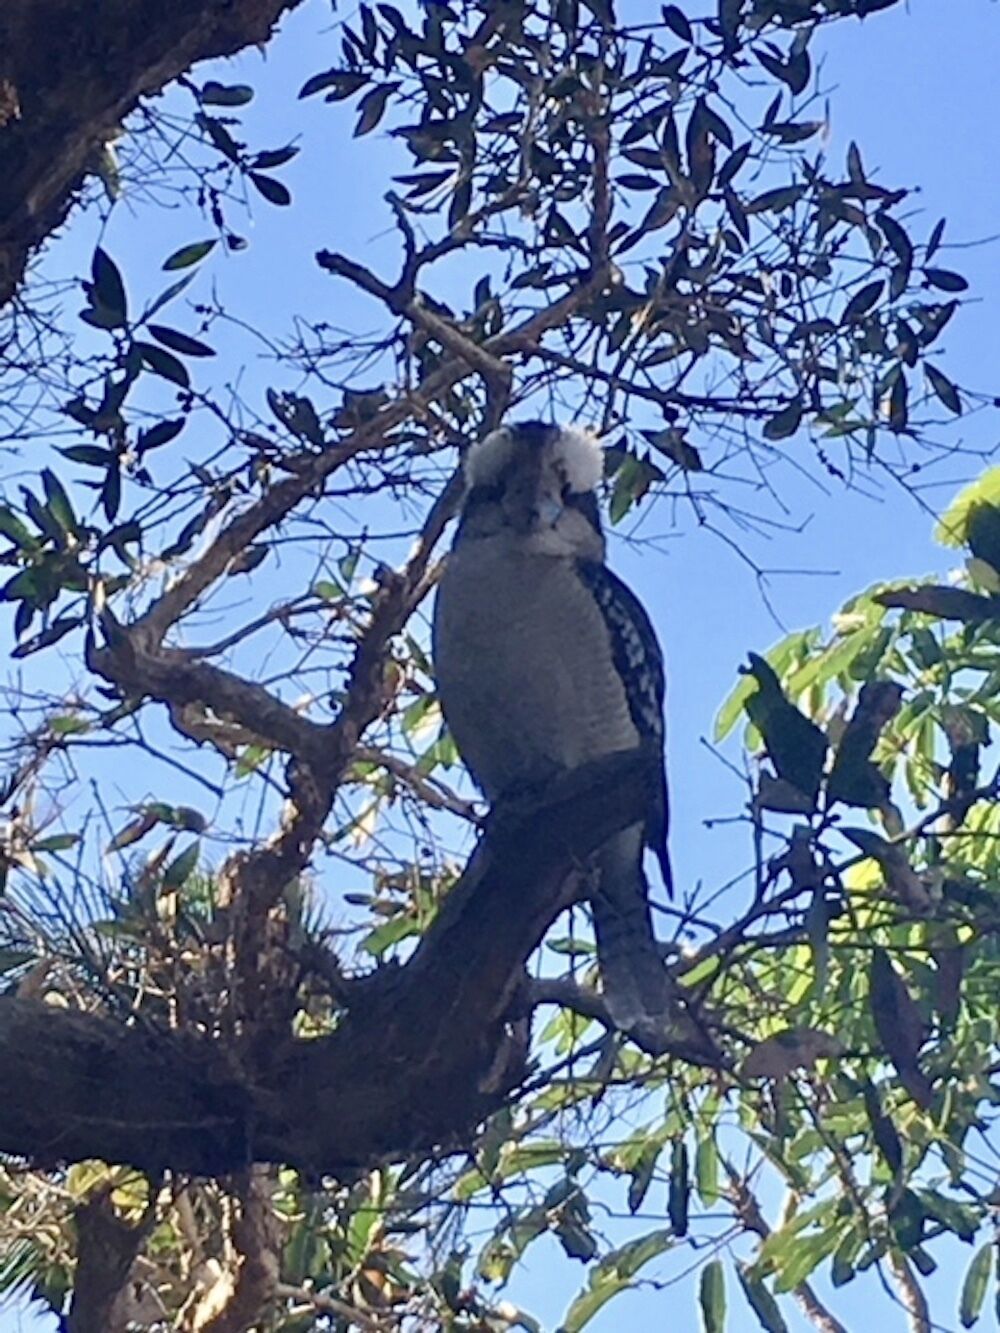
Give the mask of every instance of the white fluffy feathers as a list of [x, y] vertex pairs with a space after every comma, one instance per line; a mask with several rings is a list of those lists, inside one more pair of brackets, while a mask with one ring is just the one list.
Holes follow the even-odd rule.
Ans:
[[[603, 453], [598, 435], [588, 429], [571, 425], [564, 427], [553, 426], [542, 447], [551, 451], [553, 464], [559, 467], [573, 493], [583, 493], [594, 490], [602, 478], [604, 469]], [[518, 436], [518, 428], [504, 426], [490, 433], [471, 447], [465, 459], [465, 474], [468, 485], [473, 487], [493, 484], [511, 463], [517, 450], [525, 446]]]

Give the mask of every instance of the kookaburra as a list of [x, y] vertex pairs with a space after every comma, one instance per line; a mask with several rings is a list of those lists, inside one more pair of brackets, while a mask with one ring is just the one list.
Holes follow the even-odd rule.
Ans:
[[607, 754], [652, 743], [661, 757], [659, 774], [634, 825], [612, 837], [597, 854], [592, 902], [599, 961], [610, 1015], [623, 1029], [667, 1021], [677, 1005], [652, 929], [642, 857], [647, 844], [657, 854], [668, 891], [671, 883], [667, 846], [668, 803], [663, 754], [664, 665], [654, 630], [639, 600], [605, 564], [605, 545], [595, 490], [603, 474], [603, 453], [596, 437], [582, 430], [532, 421], [501, 427], [470, 448], [465, 460], [465, 497], [457, 533], [437, 594], [432, 647], [444, 716], [467, 768], [491, 803]]

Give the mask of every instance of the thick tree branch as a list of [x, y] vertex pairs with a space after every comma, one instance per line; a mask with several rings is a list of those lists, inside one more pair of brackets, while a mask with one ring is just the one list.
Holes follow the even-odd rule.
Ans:
[[0, 11], [0, 82], [12, 114], [0, 128], [0, 307], [12, 298], [33, 250], [62, 223], [87, 172], [89, 159], [116, 131], [144, 95], [156, 92], [200, 60], [234, 54], [248, 45], [267, 43], [280, 16], [300, 0], [183, 0], [151, 5], [141, 0], [103, 0], [99, 7], [73, 0], [6, 0]]
[[220, 1310], [205, 1320], [194, 1323], [201, 1333], [245, 1333], [260, 1325], [261, 1317], [275, 1297], [275, 1290], [279, 1275], [283, 1230], [273, 1204], [273, 1172], [267, 1168], [256, 1168], [247, 1172], [238, 1189], [238, 1209], [232, 1227], [232, 1240], [236, 1269], [230, 1298]]
[[155, 1207], [151, 1205], [137, 1225], [131, 1225], [115, 1213], [109, 1191], [104, 1189], [76, 1208], [77, 1260], [72, 1302], [66, 1325], [67, 1333], [124, 1333], [131, 1323], [126, 1287], [130, 1272], [155, 1220]]
[[350, 1173], [389, 1156], [457, 1143], [499, 1105], [524, 1074], [527, 1055], [525, 1023], [508, 1017], [524, 1010], [519, 998], [525, 963], [556, 916], [580, 891], [575, 871], [602, 842], [633, 819], [651, 775], [652, 762], [645, 754], [625, 752], [589, 765], [555, 783], [542, 806], [526, 816], [499, 811], [461, 879], [406, 966], [386, 967], [354, 985], [348, 1010], [331, 1036], [312, 1041], [274, 1040], [253, 1068], [241, 1068], [230, 1045], [191, 1034], [172, 1034], [7, 996], [0, 999], [0, 1066], [5, 1072], [6, 1095], [0, 1102], [0, 1149], [45, 1163], [94, 1157], [144, 1168], [218, 1176], [257, 1161], [289, 1163], [313, 1172]]

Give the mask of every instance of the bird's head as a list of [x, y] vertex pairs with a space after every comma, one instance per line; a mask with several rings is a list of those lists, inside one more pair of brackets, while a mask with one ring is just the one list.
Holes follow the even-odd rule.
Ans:
[[460, 530], [460, 540], [488, 537], [508, 533], [540, 553], [602, 559], [603, 543], [596, 488], [603, 474], [603, 451], [595, 434], [577, 427], [530, 421], [502, 426], [471, 447], [464, 462], [466, 493]]

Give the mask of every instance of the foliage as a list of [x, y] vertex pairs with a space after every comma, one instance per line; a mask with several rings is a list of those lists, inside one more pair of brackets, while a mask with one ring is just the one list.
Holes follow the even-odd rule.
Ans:
[[[439, 715], [419, 607], [434, 585], [434, 553], [453, 505], [456, 449], [506, 413], [575, 413], [609, 436], [607, 498], [613, 524], [641, 506], [682, 499], [694, 521], [729, 532], [739, 521], [734, 488], [798, 451], [829, 478], [887, 466], [904, 477], [935, 453], [930, 428], [979, 399], [940, 369], [937, 347], [967, 284], [939, 260], [943, 223], [911, 236], [906, 192], [872, 181], [856, 144], [837, 165], [823, 153], [824, 112], [811, 54], [825, 24], [887, 9], [894, 0], [777, 0], [664, 7], [656, 22], [616, 15], [609, 0], [450, 4], [362, 6], [339, 25], [301, 98], [349, 105], [352, 135], [390, 142], [395, 278], [324, 249], [314, 279], [364, 294], [339, 326], [302, 316], [291, 332], [252, 329], [212, 291], [224, 259], [243, 264], [248, 199], [293, 227], [300, 145], [250, 146], [253, 86], [192, 78], [131, 125], [113, 188], [175, 189], [200, 221], [161, 257], [158, 284], [103, 244], [94, 250], [72, 332], [55, 295], [29, 285], [10, 323], [4, 411], [10, 438], [52, 442], [43, 466], [7, 486], [0, 524], [18, 659], [35, 659], [9, 705], [28, 724], [5, 786], [3, 972], [18, 993], [168, 1031], [211, 1032], [226, 1051], [271, 1022], [311, 1039], [336, 1027], [343, 973], [404, 961], [452, 886], [479, 821]], [[993, 1296], [989, 1135], [997, 1099], [997, 792], [981, 761], [1000, 718], [1000, 564], [995, 473], [988, 473], [942, 520], [942, 537], [971, 558], [955, 584], [880, 585], [854, 598], [824, 631], [797, 631], [750, 663], [716, 721], [719, 742], [741, 723], [752, 764], [744, 817], [754, 864], [722, 909], [699, 891], [669, 910], [672, 970], [716, 1042], [717, 1062], [649, 1055], [614, 1032], [594, 995], [593, 945], [578, 911], [545, 944], [541, 976], [554, 981], [519, 1092], [466, 1142], [334, 1182], [263, 1170], [236, 1181], [146, 1180], [127, 1168], [86, 1162], [46, 1174], [11, 1161], [0, 1180], [0, 1285], [67, 1309], [83, 1202], [99, 1196], [143, 1238], [126, 1314], [144, 1327], [187, 1328], [227, 1308], [261, 1254], [280, 1272], [255, 1310], [258, 1328], [538, 1328], [504, 1293], [528, 1247], [554, 1244], [586, 1270], [560, 1327], [581, 1330], [621, 1291], [702, 1265], [691, 1308], [710, 1332], [748, 1314], [772, 1331], [821, 1265], [837, 1287], [876, 1267], [907, 1297], [947, 1237], [974, 1247], [958, 1310], [969, 1328]], [[128, 812], [82, 800], [108, 748], [129, 754]], [[272, 383], [241, 398], [234, 371], [253, 336], [265, 340]]]

